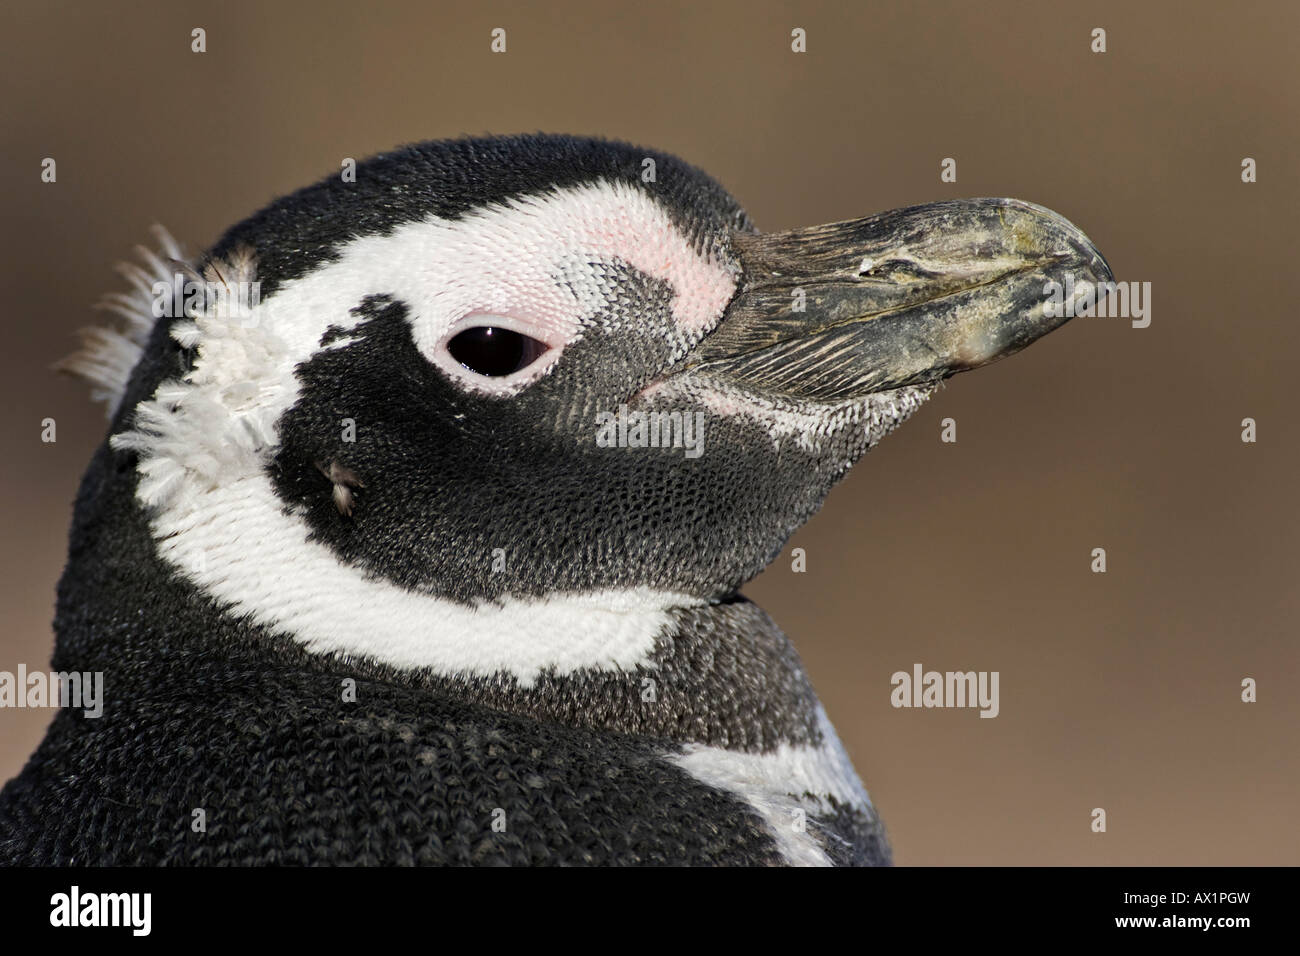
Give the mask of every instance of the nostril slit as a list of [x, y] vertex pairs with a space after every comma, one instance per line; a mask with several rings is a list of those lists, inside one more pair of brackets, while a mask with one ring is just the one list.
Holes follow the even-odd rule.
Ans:
[[901, 283], [909, 283], [938, 277], [939, 273], [923, 267], [911, 260], [895, 257], [879, 260], [866, 257], [861, 261], [857, 275], [858, 278], [870, 277], [877, 280]]
[[916, 269], [915, 264], [906, 259], [895, 257], [880, 259], [865, 256], [861, 261], [858, 271], [859, 276], [871, 275], [880, 278], [911, 272]]

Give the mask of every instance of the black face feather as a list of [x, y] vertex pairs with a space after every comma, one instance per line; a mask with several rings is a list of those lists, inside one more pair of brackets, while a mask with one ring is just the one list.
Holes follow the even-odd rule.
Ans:
[[[643, 276], [627, 275], [637, 330], [611, 320], [569, 348], [555, 371], [515, 397], [470, 394], [429, 364], [412, 343], [405, 303], [376, 297], [358, 307], [365, 319], [347, 346], [318, 353], [298, 369], [302, 398], [283, 416], [272, 472], [276, 493], [303, 512], [314, 535], [343, 559], [409, 587], [468, 602], [502, 596], [645, 586], [707, 597], [723, 596], [762, 568], [787, 536], [815, 509], [838, 472], [834, 464], [857, 457], [863, 429], [851, 429], [815, 453], [776, 447], [766, 431], [746, 418], [705, 413], [703, 454], [688, 459], [681, 448], [602, 448], [596, 444], [595, 411], [626, 404], [667, 359], [668, 304], [665, 291]], [[362, 481], [350, 517], [341, 516], [320, 461], [346, 466]], [[343, 419], [355, 420], [355, 441], [344, 441]]]

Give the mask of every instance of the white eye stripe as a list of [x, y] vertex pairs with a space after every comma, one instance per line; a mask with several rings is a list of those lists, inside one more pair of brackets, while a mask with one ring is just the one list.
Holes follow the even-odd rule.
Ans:
[[[737, 265], [700, 253], [652, 196], [622, 183], [599, 182], [550, 193], [516, 199], [452, 220], [433, 216], [340, 245], [335, 257], [300, 278], [285, 281], [245, 317], [209, 316], [199, 324], [193, 369], [185, 381], [165, 382], [148, 405], [150, 426], [134, 437], [119, 436], [153, 452], [141, 490], [142, 499], [153, 505], [170, 498], [201, 498], [211, 482], [255, 475], [278, 442], [278, 421], [301, 397], [296, 368], [324, 350], [344, 348], [366, 316], [354, 311], [356, 304], [383, 295], [404, 305], [413, 341], [424, 358], [468, 391], [505, 396], [516, 394], [549, 370], [616, 290], [608, 274], [576, 263], [619, 262], [667, 284], [673, 291], [672, 314], [685, 348], [718, 322], [736, 287]], [[444, 346], [453, 324], [487, 314], [527, 322], [528, 334], [551, 347], [537, 362], [509, 376], [490, 378], [469, 372], [451, 359]], [[345, 334], [322, 347], [322, 335], [333, 326]]]

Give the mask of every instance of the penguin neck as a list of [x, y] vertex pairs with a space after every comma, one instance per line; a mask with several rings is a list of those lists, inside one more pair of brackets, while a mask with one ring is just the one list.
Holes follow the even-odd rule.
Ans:
[[[149, 670], [162, 659], [200, 653], [270, 668], [303, 668], [393, 683], [562, 724], [763, 753], [785, 745], [815, 744], [822, 736], [820, 706], [789, 640], [759, 607], [740, 597], [711, 604], [650, 591], [578, 595], [467, 608], [419, 595], [405, 595], [400, 606], [370, 599], [354, 612], [370, 628], [363, 643], [322, 639], [321, 635], [358, 637], [356, 628], [340, 626], [315, 597], [300, 606], [283, 602], [276, 618], [262, 619], [251, 602], [233, 606], [176, 562], [176, 546], [189, 540], [183, 532], [163, 541], [134, 497], [131, 476], [101, 447], [79, 492], [68, 564], [58, 590], [56, 668], [105, 671], [121, 684], [136, 674], [146, 693]], [[249, 552], [259, 539], [245, 534], [231, 566], [269, 575]], [[261, 593], [280, 596], [300, 579], [282, 575]], [[207, 574], [221, 570], [219, 549], [207, 561]], [[251, 593], [263, 582], [230, 580]]]
[[506, 675], [417, 675], [415, 679], [443, 693], [502, 710], [570, 725], [752, 752], [769, 752], [783, 746], [819, 745], [823, 732], [820, 705], [793, 646], [771, 619], [758, 607], [740, 596], [725, 602], [671, 610], [649, 653], [633, 667], [582, 667], [567, 673], [546, 672], [527, 684]]

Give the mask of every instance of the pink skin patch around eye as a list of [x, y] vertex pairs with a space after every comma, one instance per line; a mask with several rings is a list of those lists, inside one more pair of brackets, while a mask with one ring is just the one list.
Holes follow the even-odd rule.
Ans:
[[[728, 266], [698, 253], [661, 207], [641, 190], [620, 184], [601, 183], [546, 196], [521, 198], [452, 222], [435, 221], [405, 227], [428, 258], [406, 279], [419, 281], [418, 287], [401, 297], [410, 304], [416, 342], [429, 360], [470, 389], [491, 394], [513, 394], [545, 373], [591, 317], [605, 310], [619, 289], [599, 264], [621, 262], [668, 284], [675, 291], [671, 312], [685, 342], [696, 341], [716, 324], [735, 290], [736, 280]], [[537, 362], [508, 377], [486, 378], [466, 369], [449, 356], [445, 343], [468, 327], [493, 323], [545, 343], [550, 348]], [[561, 271], [568, 279], [563, 285], [555, 280]]]

